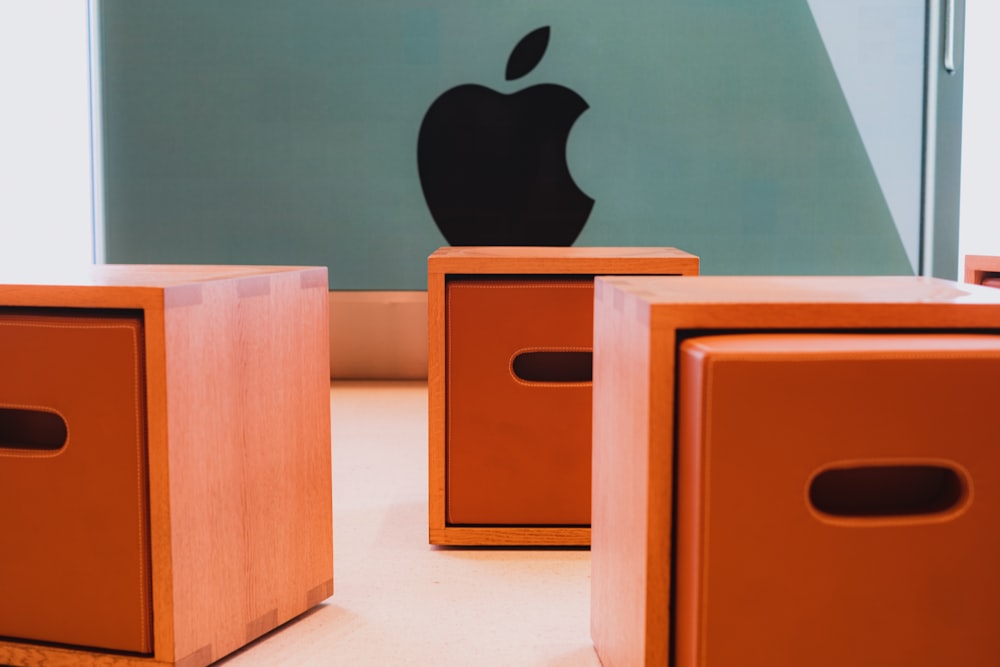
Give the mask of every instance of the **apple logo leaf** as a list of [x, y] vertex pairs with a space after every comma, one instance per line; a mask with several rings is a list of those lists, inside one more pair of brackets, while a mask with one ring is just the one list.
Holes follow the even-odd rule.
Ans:
[[512, 51], [507, 63], [505, 75], [506, 80], [511, 81], [524, 76], [537, 66], [546, 51], [550, 36], [550, 26], [543, 26], [531, 32], [521, 39]]

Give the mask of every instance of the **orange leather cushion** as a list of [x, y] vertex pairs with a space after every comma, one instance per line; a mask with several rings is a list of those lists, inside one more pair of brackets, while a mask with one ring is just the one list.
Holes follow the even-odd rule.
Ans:
[[[446, 496], [449, 523], [511, 525], [588, 525], [590, 520], [591, 387], [589, 379], [593, 313], [593, 283], [591, 279], [542, 280], [515, 278], [500, 280], [451, 280], [447, 286], [447, 485]], [[532, 368], [532, 352], [550, 353], [549, 359], [564, 359], [569, 362], [546, 376], [546, 369]], [[585, 359], [586, 375], [581, 375], [578, 360]]]
[[0, 310], [0, 636], [141, 653], [151, 653], [150, 579], [146, 495], [143, 345], [141, 320], [129, 313], [100, 316], [26, 314]]
[[676, 592], [677, 664], [788, 667], [994, 665], [1000, 652], [1000, 567], [1000, 454], [990, 388], [1000, 376], [1000, 337], [980, 335], [932, 335], [762, 334], [694, 338], [681, 345], [680, 366]]

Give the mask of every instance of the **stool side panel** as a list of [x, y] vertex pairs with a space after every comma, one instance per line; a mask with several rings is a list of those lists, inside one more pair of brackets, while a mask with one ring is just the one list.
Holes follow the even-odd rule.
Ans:
[[598, 281], [595, 289], [594, 374], [592, 480], [592, 586], [591, 637], [604, 667], [623, 667], [646, 664], [667, 664], [666, 646], [649, 641], [649, 623], [659, 620], [651, 614], [648, 605], [657, 599], [655, 589], [666, 582], [651, 578], [648, 548], [651, 537], [648, 516], [652, 405], [651, 400], [651, 331], [632, 303], [624, 303]]
[[430, 270], [428, 277], [428, 493], [428, 535], [430, 544], [446, 544], [446, 504], [445, 495], [447, 455], [445, 358], [446, 332], [446, 318], [445, 275]]
[[333, 593], [327, 292], [296, 273], [200, 284], [197, 297], [189, 294], [164, 312], [169, 482], [170, 560], [172, 591], [173, 657], [178, 660], [198, 653], [215, 661]]

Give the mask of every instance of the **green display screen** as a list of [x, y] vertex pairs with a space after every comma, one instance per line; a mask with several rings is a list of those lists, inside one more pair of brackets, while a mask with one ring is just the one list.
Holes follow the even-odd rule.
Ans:
[[426, 288], [426, 256], [444, 244], [643, 245], [677, 247], [700, 256], [705, 274], [912, 274], [919, 271], [926, 166], [927, 4], [912, 0], [669, 0], [510, 2], [368, 0], [100, 0], [99, 36], [105, 253], [108, 262], [301, 264], [329, 266], [331, 290], [401, 290]]

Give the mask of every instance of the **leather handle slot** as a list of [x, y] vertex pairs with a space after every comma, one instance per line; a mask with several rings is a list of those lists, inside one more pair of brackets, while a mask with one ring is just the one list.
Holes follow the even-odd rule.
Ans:
[[943, 465], [921, 464], [882, 464], [829, 468], [814, 476], [809, 486], [809, 502], [816, 511], [835, 518], [883, 518], [906, 517], [917, 518], [923, 515], [937, 515], [960, 508], [969, 496], [967, 479], [964, 474], [953, 468]]
[[0, 407], [0, 450], [7, 449], [42, 451], [54, 451], [62, 448], [66, 444], [68, 430], [65, 420], [57, 413], [44, 410], [35, 409]]
[[591, 350], [570, 351], [564, 350], [535, 350], [518, 353], [512, 360], [511, 369], [516, 378], [526, 382], [543, 383], [583, 383], [592, 381], [593, 354]]

